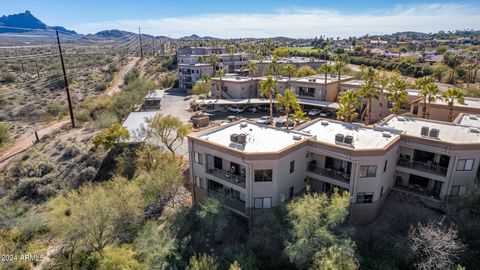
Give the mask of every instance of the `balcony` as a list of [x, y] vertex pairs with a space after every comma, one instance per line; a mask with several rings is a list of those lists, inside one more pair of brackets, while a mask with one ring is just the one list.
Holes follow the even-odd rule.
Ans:
[[235, 185], [244, 189], [246, 188], [246, 183], [245, 178], [231, 173], [227, 171], [222, 170], [215, 168], [208, 168], [207, 173], [217, 178], [227, 182]]
[[310, 164], [307, 170], [310, 172], [329, 178], [343, 182], [348, 184], [350, 181], [350, 174], [343, 171], [336, 170], [328, 168], [322, 168], [318, 166], [315, 166]]
[[241, 212], [242, 214], [245, 213], [245, 202], [242, 201], [236, 198], [235, 198], [230, 197], [225, 200], [225, 206], [226, 206], [237, 211]]
[[438, 201], [440, 200], [439, 193], [439, 191], [431, 190], [429, 190], [419, 185], [410, 185], [406, 186], [399, 184], [395, 184], [393, 188], [396, 190], [407, 193], [408, 194], [416, 195]]
[[407, 168], [419, 171], [433, 174], [441, 176], [446, 176], [448, 169], [448, 168], [440, 166], [431, 161], [423, 162], [421, 162], [404, 158], [400, 158], [397, 163], [398, 166]]

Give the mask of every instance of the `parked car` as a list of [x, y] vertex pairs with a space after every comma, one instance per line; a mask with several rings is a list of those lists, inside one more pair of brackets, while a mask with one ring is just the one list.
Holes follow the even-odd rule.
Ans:
[[328, 117], [329, 117], [333, 116], [333, 112], [329, 111], [324, 111], [320, 113], [320, 117], [325, 117], [323, 118]]
[[186, 101], [191, 99], [193, 97], [191, 95], [184, 97], [184, 99], [182, 100]]
[[256, 123], [260, 124], [269, 125], [273, 122], [272, 121], [270, 117], [271, 116], [263, 116], [259, 118], [256, 122]]
[[260, 109], [258, 110], [265, 112], [269, 111], [270, 108], [269, 105], [261, 105], [257, 107]]
[[241, 117], [235, 115], [231, 115], [231, 116], [226, 117], [225, 121], [228, 122], [233, 122], [241, 119]]
[[242, 107], [232, 106], [233, 107], [229, 107], [228, 106], [227, 111], [235, 113], [241, 113], [246, 109]]
[[308, 115], [312, 116], [316, 116], [320, 114], [322, 112], [318, 109], [313, 109], [309, 111], [308, 114]]
[[250, 112], [255, 113], [259, 112], [259, 108], [255, 106], [250, 106], [252, 107], [248, 107], [247, 110], [248, 111]]
[[[284, 119], [280, 119], [282, 120], [278, 120], [275, 124], [276, 127], [285, 127], [286, 125], [286, 120]], [[292, 127], [296, 124], [291, 120], [289, 118], [288, 125], [290, 127]]]

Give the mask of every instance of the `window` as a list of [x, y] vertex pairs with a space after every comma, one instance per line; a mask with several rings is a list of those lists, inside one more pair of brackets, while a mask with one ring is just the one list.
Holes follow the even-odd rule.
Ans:
[[257, 197], [255, 198], [254, 199], [254, 208], [260, 209], [265, 208], [271, 208], [271, 197]]
[[203, 178], [196, 176], [195, 177], [195, 185], [201, 188], [201, 189], [205, 189], [205, 182]]
[[388, 163], [388, 160], [386, 160], [384, 164], [384, 168], [383, 172], [386, 172], [387, 167]]
[[357, 196], [356, 203], [362, 204], [367, 203], [372, 203], [373, 197], [373, 193], [357, 193]]
[[469, 171], [473, 170], [474, 159], [460, 159], [457, 164], [457, 171]]
[[460, 190], [460, 186], [458, 185], [452, 185], [451, 191], [450, 195], [453, 196], [459, 196]]
[[295, 160], [294, 160], [290, 162], [290, 173], [293, 173], [295, 169]]
[[255, 182], [271, 182], [272, 180], [272, 170], [255, 170]]
[[194, 162], [199, 164], [202, 165], [203, 165], [203, 154], [196, 152], [194, 152]]
[[362, 165], [364, 166], [360, 166], [360, 176], [358, 177], [363, 178], [374, 177], [376, 176], [376, 172], [377, 166], [375, 165]]

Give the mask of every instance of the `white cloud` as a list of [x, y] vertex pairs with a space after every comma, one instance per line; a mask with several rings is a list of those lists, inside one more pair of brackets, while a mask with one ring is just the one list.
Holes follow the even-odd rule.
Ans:
[[435, 32], [441, 30], [474, 29], [480, 29], [480, 7], [473, 5], [453, 4], [425, 4], [405, 6], [399, 5], [387, 10], [374, 10], [370, 12], [356, 13], [344, 13], [334, 10], [309, 9], [280, 10], [273, 13], [255, 13], [249, 14], [233, 13], [202, 14], [191, 16], [154, 19], [134, 19], [87, 23], [70, 27], [81, 33], [91, 33], [108, 29], [118, 29], [137, 32], [139, 25], [144, 33], [174, 37], [196, 34], [203, 36], [212, 36], [221, 38], [256, 37], [265, 37], [284, 36], [298, 38], [305, 38], [323, 35], [330, 37], [339, 37], [357, 36], [367, 34], [386, 34], [401, 31]]

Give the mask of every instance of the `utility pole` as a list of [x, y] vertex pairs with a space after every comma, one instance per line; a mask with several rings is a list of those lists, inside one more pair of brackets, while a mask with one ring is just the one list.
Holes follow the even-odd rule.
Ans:
[[24, 61], [20, 60], [21, 64], [22, 72], [25, 73], [24, 64], [23, 66], [23, 62]]
[[139, 26], [139, 37], [140, 49], [141, 59], [143, 59], [143, 55], [142, 40], [142, 36], [141, 31]]
[[36, 61], [35, 64], [37, 73], [37, 77], [40, 78], [39, 70], [38, 65], [38, 61]]
[[57, 41], [60, 57], [62, 67], [64, 78], [65, 85], [67, 96], [68, 103], [71, 121], [72, 128], [75, 128], [75, 123], [74, 118], [73, 111], [70, 94], [67, 77], [64, 63], [63, 56], [61, 48], [60, 40], [59, 38], [58, 31], [56, 28], [56, 35]]

